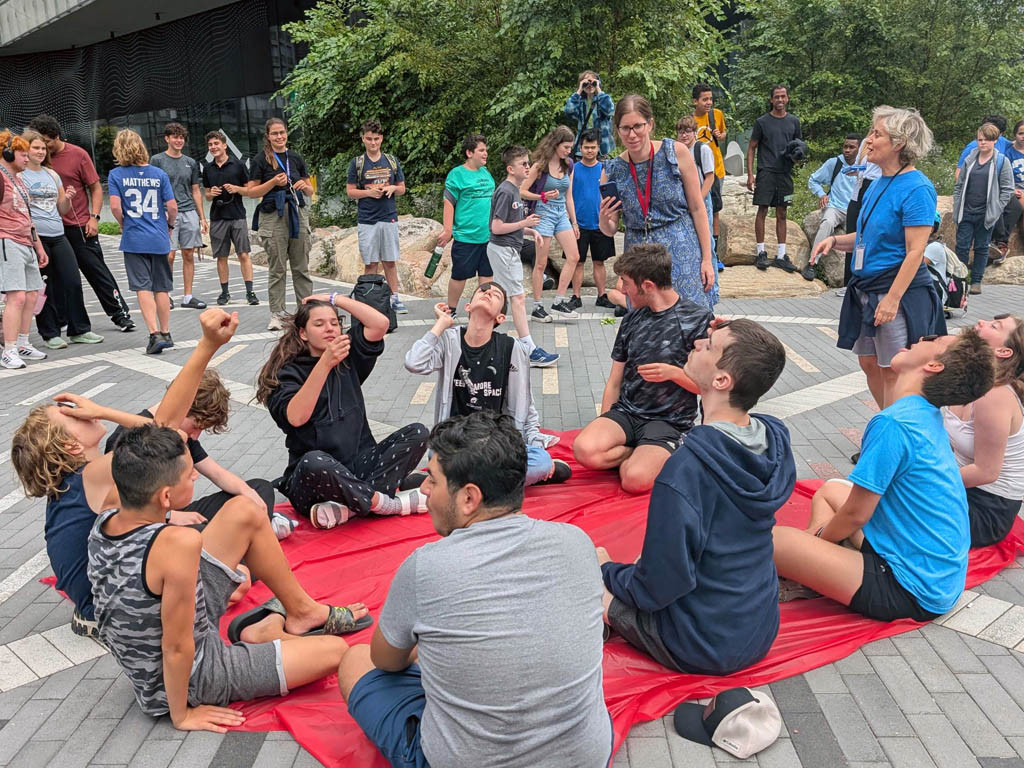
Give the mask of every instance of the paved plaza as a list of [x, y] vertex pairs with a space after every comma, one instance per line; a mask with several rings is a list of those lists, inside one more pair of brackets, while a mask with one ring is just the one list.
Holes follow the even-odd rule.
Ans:
[[[9, 463], [9, 439], [29, 408], [66, 389], [132, 412], [156, 404], [199, 338], [198, 312], [180, 308], [171, 313], [176, 348], [151, 358], [141, 353], [147, 338], [133, 298], [129, 301], [141, 330], [129, 335], [117, 332], [86, 287], [94, 331], [107, 336], [102, 346], [74, 345], [24, 369], [0, 374], [0, 767], [130, 766], [139, 768], [276, 767], [320, 765], [284, 732], [211, 734], [177, 732], [166, 717], [155, 720], [139, 712], [127, 682], [103, 647], [70, 633], [71, 604], [38, 580], [51, 574], [43, 543], [44, 502], [25, 499]], [[922, 629], [870, 644], [841, 661], [769, 686], [785, 720], [782, 739], [747, 763], [767, 768], [926, 768], [1024, 768], [1024, 655], [1014, 648], [1024, 649], [1024, 572], [1019, 564], [964, 595], [954, 612]], [[853, 356], [834, 347], [840, 300], [830, 292], [814, 299], [723, 300], [718, 314], [748, 316], [763, 323], [785, 343], [789, 360], [781, 377], [758, 410], [783, 417], [791, 432], [799, 479], [844, 476], [874, 407]], [[237, 264], [232, 264], [232, 289], [241, 323], [236, 336], [213, 361], [232, 390], [233, 412], [228, 433], [203, 437], [203, 444], [218, 461], [242, 477], [276, 477], [287, 463], [283, 437], [264, 409], [251, 401], [255, 377], [277, 335], [265, 331], [269, 308], [244, 306]], [[557, 367], [532, 371], [534, 396], [543, 427], [558, 430], [579, 428], [595, 416], [609, 367], [609, 354], [617, 327], [600, 322], [611, 314], [594, 308], [592, 290], [579, 320], [531, 327], [542, 347], [563, 355]], [[434, 379], [407, 374], [402, 364], [406, 350], [432, 323], [432, 301], [411, 299], [398, 331], [387, 337], [386, 350], [364, 388], [369, 416], [376, 432], [414, 421], [432, 424]], [[670, 718], [636, 726], [614, 760], [615, 768], [707, 768], [739, 762], [724, 752], [686, 742], [674, 734]], [[981, 296], [972, 296], [969, 314], [951, 321], [953, 328], [1022, 306], [1024, 287], [986, 286]], [[196, 295], [212, 303], [219, 290], [213, 261], [197, 263]], [[105, 237], [107, 258], [122, 287], [127, 287], [116, 238]], [[257, 267], [256, 291], [265, 301], [267, 272]], [[317, 279], [316, 290], [344, 290], [339, 284]], [[211, 492], [201, 478], [196, 495]]]

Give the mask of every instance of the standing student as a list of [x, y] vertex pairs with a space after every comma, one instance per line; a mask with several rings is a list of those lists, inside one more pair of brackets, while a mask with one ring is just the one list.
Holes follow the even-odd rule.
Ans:
[[140, 136], [128, 129], [117, 132], [112, 152], [118, 164], [108, 175], [111, 213], [122, 227], [121, 248], [123, 252], [130, 289], [136, 292], [140, 309], [150, 335], [146, 354], [158, 354], [174, 345], [169, 331], [170, 301], [169, 295], [173, 280], [169, 261], [166, 257], [170, 247], [170, 232], [176, 224], [177, 208], [170, 180], [164, 171], [148, 163], [148, 154]]
[[[769, 207], [775, 207], [778, 253], [770, 264], [791, 273], [798, 269], [786, 255], [787, 223], [787, 211], [794, 193], [792, 164], [786, 159], [787, 147], [791, 141], [802, 138], [800, 120], [787, 112], [789, 99], [787, 86], [777, 85], [772, 87], [770, 94], [770, 110], [755, 120], [747, 152], [747, 189], [753, 191], [753, 202], [758, 208], [755, 220], [755, 236], [757, 252], [755, 262], [758, 269], [765, 270], [770, 266], [764, 240], [765, 221]], [[754, 174], [755, 152], [757, 160], [757, 175]]]
[[308, 258], [311, 245], [306, 196], [312, 194], [313, 188], [303, 157], [287, 146], [288, 134], [286, 123], [279, 118], [270, 118], [265, 125], [263, 151], [253, 158], [246, 190], [247, 197], [262, 198], [252, 221], [267, 254], [269, 266], [268, 291], [271, 315], [267, 330], [281, 330], [286, 307], [285, 298], [286, 271], [290, 268], [296, 304], [300, 305], [313, 292], [308, 270]]
[[600, 77], [590, 69], [579, 73], [577, 90], [571, 94], [564, 107], [564, 114], [575, 122], [575, 133], [576, 139], [572, 148], [572, 157], [577, 158], [581, 153], [581, 138], [584, 133], [592, 130], [597, 132], [600, 143], [599, 147], [600, 157], [605, 158], [615, 150], [615, 139], [612, 124], [614, 105], [611, 96], [602, 90]]
[[71, 210], [62, 215], [65, 236], [74, 250], [78, 268], [91, 286], [103, 309], [117, 328], [124, 332], [134, 331], [136, 327], [116, 281], [105, 262], [98, 235], [98, 224], [103, 203], [103, 189], [95, 167], [89, 155], [84, 149], [63, 140], [61, 127], [57, 120], [49, 115], [41, 114], [32, 120], [28, 127], [43, 136], [50, 154], [50, 164], [61, 178], [66, 191], [74, 190]]
[[1022, 202], [1024, 198], [1024, 119], [1014, 126], [1014, 141], [1002, 150], [1011, 165], [1014, 182], [1014, 189], [1002, 215], [993, 230], [990, 252], [992, 263], [1001, 264], [1006, 258], [1010, 237], [1016, 229], [1023, 213]]
[[443, 207], [443, 229], [438, 238], [438, 245], [442, 247], [451, 241], [452, 270], [448, 288], [448, 306], [454, 316], [467, 280], [473, 277], [492, 278], [493, 272], [487, 257], [487, 246], [490, 236], [490, 209], [495, 186], [494, 181], [486, 167], [488, 153], [484, 135], [473, 133], [466, 136], [461, 145], [465, 162], [450, 171], [446, 177]]
[[204, 166], [202, 176], [206, 199], [211, 201], [210, 216], [210, 232], [213, 255], [216, 260], [221, 292], [217, 299], [218, 306], [230, 303], [228, 258], [233, 245], [238, 259], [245, 287], [245, 296], [249, 305], [259, 305], [259, 299], [253, 290], [253, 271], [250, 253], [249, 229], [242, 198], [249, 180], [248, 173], [243, 163], [228, 153], [226, 136], [220, 131], [211, 131], [204, 136], [213, 161]]
[[572, 300], [575, 310], [583, 306], [579, 297], [583, 276], [583, 265], [589, 253], [592, 260], [594, 281], [598, 295], [594, 306], [613, 310], [616, 306], [608, 299], [605, 261], [615, 256], [615, 239], [600, 231], [600, 189], [601, 177], [604, 171], [604, 163], [597, 160], [600, 144], [598, 133], [592, 129], [582, 135], [580, 146], [581, 159], [573, 165], [572, 186], [571, 190], [579, 232], [577, 247], [579, 258], [573, 278], [574, 294]]
[[[821, 213], [819, 226], [812, 244], [812, 253], [821, 241], [830, 236], [839, 228], [845, 228], [847, 224], [847, 213], [850, 207], [857, 184], [856, 172], [850, 172], [856, 160], [861, 141], [861, 135], [852, 133], [847, 135], [844, 140], [841, 153], [822, 164], [808, 179], [808, 187], [818, 198], [818, 205]], [[814, 263], [810, 260], [801, 275], [808, 280], [814, 280]], [[849, 223], [855, 226], [855, 220]]]
[[400, 256], [399, 234], [396, 198], [406, 192], [404, 173], [396, 156], [382, 152], [383, 130], [378, 120], [364, 122], [361, 128], [361, 139], [366, 152], [350, 161], [348, 170], [346, 192], [348, 197], [357, 200], [357, 227], [360, 253], [364, 266], [364, 274], [375, 274], [381, 266], [392, 293], [391, 305], [396, 313], [405, 314], [409, 311], [398, 296], [397, 262]]
[[[297, 309], [259, 375], [256, 399], [266, 406], [278, 427], [285, 433], [290, 462], [276, 487], [289, 499], [297, 513], [308, 517], [315, 528], [330, 529], [347, 521], [352, 515], [405, 515], [426, 511], [417, 490], [395, 492], [416, 466], [426, 449], [427, 428], [418, 422], [400, 428], [378, 444], [371, 433], [361, 387], [383, 351], [389, 318], [363, 302], [334, 293], [312, 296]], [[350, 313], [359, 322], [343, 333], [336, 306]]]
[[188, 134], [184, 126], [176, 122], [170, 122], [165, 126], [164, 133], [167, 150], [152, 157], [151, 164], [165, 172], [170, 179], [178, 210], [175, 228], [171, 229], [168, 259], [173, 275], [174, 251], [180, 249], [182, 255], [183, 289], [182, 307], [205, 310], [206, 303], [193, 296], [193, 290], [195, 267], [194, 254], [196, 250], [203, 247], [203, 234], [209, 232], [200, 192], [200, 163], [182, 153]]
[[44, 288], [40, 268], [47, 266], [48, 258], [31, 219], [29, 193], [17, 175], [27, 167], [29, 145], [27, 141], [5, 129], [0, 135], [0, 181], [2, 193], [0, 197], [0, 250], [2, 257], [0, 264], [0, 287], [6, 294], [6, 302], [3, 313], [3, 349], [0, 355], [0, 365], [10, 370], [26, 367], [23, 359], [38, 360], [45, 359], [47, 355], [33, 346], [28, 336], [38, 291]]
[[22, 136], [29, 143], [28, 166], [19, 175], [29, 194], [31, 218], [50, 261], [41, 272], [46, 279], [47, 299], [36, 318], [37, 327], [47, 347], [53, 350], [67, 348], [67, 343], [61, 336], [61, 326], [66, 322], [71, 343], [95, 344], [103, 341], [103, 337], [91, 331], [91, 324], [85, 306], [80, 274], [73, 250], [65, 235], [61, 216], [71, 210], [71, 199], [74, 193], [67, 194], [58, 174], [50, 167], [46, 142], [40, 133], [28, 130]]
[[529, 231], [536, 237], [535, 231], [529, 228], [540, 222], [538, 214], [528, 214], [520, 194], [520, 186], [528, 175], [530, 164], [528, 151], [522, 147], [515, 146], [504, 150], [501, 160], [506, 167], [507, 177], [497, 188], [493, 197], [491, 219], [491, 234], [487, 249], [488, 260], [492, 268], [494, 280], [508, 296], [519, 343], [529, 357], [529, 367], [545, 367], [555, 364], [560, 356], [555, 353], [549, 353], [535, 344], [531, 336], [526, 311], [521, 255], [524, 232]]
[[[1002, 135], [1006, 130], [1008, 122], [1006, 117], [998, 114], [993, 114], [984, 117], [981, 121], [981, 125], [987, 123], [993, 125], [997, 128], [999, 134], [995, 141], [995, 151], [1005, 154], [1012, 142]], [[978, 148], [978, 144], [976, 139], [975, 139], [966, 144], [959, 157], [955, 174], [955, 179], [959, 179], [964, 164], [970, 154]]]
[[[696, 139], [710, 147], [714, 161], [714, 182], [710, 191], [713, 229], [712, 234], [717, 244], [719, 235], [719, 213], [723, 206], [721, 192], [722, 180], [725, 174], [722, 146], [726, 139], [727, 132], [724, 116], [721, 110], [713, 107], [714, 98], [711, 86], [706, 83], [698, 83], [692, 90], [694, 110], [693, 116], [697, 123]], [[723, 268], [719, 262], [719, 271]]]

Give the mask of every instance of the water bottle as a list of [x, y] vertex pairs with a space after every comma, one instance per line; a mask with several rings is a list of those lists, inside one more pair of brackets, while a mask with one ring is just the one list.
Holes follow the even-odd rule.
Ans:
[[443, 254], [443, 248], [440, 246], [436, 246], [432, 255], [425, 269], [424, 274], [427, 278], [433, 278], [435, 274]]

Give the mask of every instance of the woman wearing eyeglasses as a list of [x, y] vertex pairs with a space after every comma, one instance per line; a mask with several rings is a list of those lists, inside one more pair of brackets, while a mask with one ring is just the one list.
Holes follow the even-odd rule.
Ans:
[[711, 310], [718, 299], [717, 276], [712, 262], [710, 229], [699, 176], [691, 153], [687, 147], [669, 138], [653, 141], [654, 119], [649, 101], [632, 93], [616, 103], [613, 122], [626, 149], [622, 154], [606, 163], [601, 183], [614, 182], [617, 187], [617, 197], [602, 197], [599, 227], [605, 235], [612, 236], [617, 232], [621, 214], [625, 223], [625, 250], [638, 243], [655, 242], [665, 246], [672, 258], [672, 283], [676, 292], [698, 306]]
[[602, 91], [600, 77], [592, 70], [586, 70], [579, 74], [577, 91], [570, 95], [564, 108], [565, 115], [576, 121], [575, 141], [572, 148], [572, 157], [578, 160], [581, 156], [580, 144], [583, 133], [591, 129], [599, 130], [600, 137], [599, 160], [609, 155], [615, 150], [615, 141], [612, 129], [613, 102], [609, 94]]

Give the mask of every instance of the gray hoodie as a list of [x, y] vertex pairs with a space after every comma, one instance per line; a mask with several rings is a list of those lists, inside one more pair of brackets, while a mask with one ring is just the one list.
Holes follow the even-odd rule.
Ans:
[[[984, 227], [991, 230], [1000, 217], [1014, 190], [1014, 183], [1011, 163], [1002, 153], [995, 151], [990, 162], [988, 177], [988, 191]], [[968, 156], [955, 185], [953, 208], [955, 221], [958, 225], [963, 219], [966, 195], [964, 191], [972, 169], [977, 164], [978, 150], [974, 149]]]
[[[439, 371], [438, 387], [435, 396], [435, 424], [449, 418], [452, 409], [455, 369], [461, 357], [461, 329], [456, 327], [446, 329], [440, 338], [429, 331], [409, 349], [405, 358], [405, 366], [410, 372], [423, 375]], [[530, 369], [528, 356], [519, 342], [513, 345], [510, 365], [507, 395], [505, 399], [505, 411], [513, 417], [527, 444], [545, 448], [558, 442], [558, 437], [541, 433], [539, 429], [539, 417], [534, 406], [530, 384]]]

